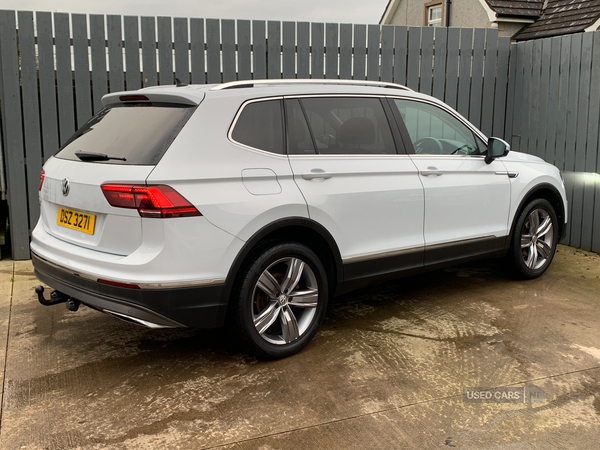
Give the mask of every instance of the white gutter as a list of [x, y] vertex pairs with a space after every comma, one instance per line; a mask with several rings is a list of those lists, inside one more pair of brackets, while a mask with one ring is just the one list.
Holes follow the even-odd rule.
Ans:
[[485, 11], [488, 16], [488, 21], [492, 23], [496, 21], [497, 17], [497, 14], [490, 7], [485, 0], [479, 0], [479, 2]]
[[379, 23], [382, 25], [389, 24], [390, 24], [390, 20], [393, 16], [398, 8], [399, 4], [400, 4], [401, 0], [390, 0], [384, 13]]
[[600, 25], [600, 17], [596, 22], [584, 30], [585, 31], [595, 31], [599, 29]]

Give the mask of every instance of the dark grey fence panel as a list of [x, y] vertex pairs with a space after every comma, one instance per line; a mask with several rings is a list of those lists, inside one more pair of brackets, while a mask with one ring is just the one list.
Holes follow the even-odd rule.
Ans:
[[492, 136], [492, 129], [494, 109], [494, 92], [496, 77], [496, 70], [501, 70], [507, 66], [501, 67], [498, 63], [498, 29], [489, 29], [486, 31], [485, 50], [485, 57], [483, 79], [483, 85], [481, 113], [481, 123], [480, 127], [483, 133], [488, 136]]
[[381, 81], [385, 81], [392, 82], [393, 80], [394, 34], [394, 27], [389, 25], [383, 25], [381, 32], [381, 62], [380, 75]]
[[52, 30], [52, 18], [50, 13], [42, 12], [36, 13], [37, 38], [38, 42], [38, 65], [40, 108], [40, 113], [42, 128], [43, 157], [44, 161], [52, 155], [55, 154], [59, 147], [58, 132], [58, 125], [56, 113], [56, 94], [54, 64], [53, 35]]
[[329, 79], [337, 79], [338, 77], [338, 28], [338, 24], [328, 23], [326, 25], [326, 31], [325, 72], [325, 77]]
[[87, 26], [87, 16], [82, 14], [72, 15], [73, 50], [75, 85], [75, 90], [77, 117], [77, 128], [81, 127], [92, 115], [92, 103], [89, 64]]
[[223, 73], [222, 77], [224, 82], [236, 81], [237, 77], [236, 62], [235, 24], [235, 20], [222, 20], [221, 24], [222, 28], [222, 69]]
[[69, 16], [65, 13], [57, 13], [54, 15], [55, 37], [55, 49], [58, 105], [59, 133], [59, 141], [62, 146], [75, 131], [75, 122], [73, 104], [73, 88], [71, 64]]
[[207, 48], [206, 52], [207, 66], [207, 83], [221, 83], [221, 69], [220, 46], [220, 21], [217, 19], [206, 19], [206, 44]]
[[[24, 138], [25, 158], [29, 167], [42, 167], [42, 154], [39, 114], [35, 48], [33, 28], [33, 14], [29, 12], [20, 12], [18, 15], [19, 29], [23, 31], [19, 41], [19, 46], [21, 69], [22, 110], [23, 116]], [[27, 202], [29, 210], [29, 229], [33, 229], [39, 216], [39, 207], [38, 194], [39, 178], [34, 170], [27, 170]]]
[[28, 209], [23, 205], [27, 205], [27, 191], [24, 155], [23, 127], [21, 116], [21, 108], [18, 51], [15, 14], [8, 11], [0, 10], [0, 54], [2, 58], [0, 65], [0, 101], [3, 109], [2, 120], [4, 142], [6, 171], [8, 187], [7, 198], [10, 209], [10, 216], [13, 258], [18, 259], [27, 259], [29, 255], [29, 240]]
[[470, 91], [471, 77], [471, 70], [473, 43], [473, 30], [466, 28], [461, 29], [460, 46], [459, 84], [458, 90], [457, 111], [467, 118], [469, 114]]
[[491, 135], [496, 137], [503, 136], [509, 138], [504, 133], [504, 126], [506, 110], [506, 105], [508, 89], [508, 77], [510, 65], [509, 63], [510, 45], [510, 38], [506, 37], [501, 37], [498, 41], [498, 50], [495, 88], [494, 97], [494, 105], [493, 128]]
[[126, 16], [124, 20], [125, 48], [126, 82], [126, 90], [133, 90], [140, 89], [142, 86], [140, 61], [139, 28], [139, 22], [138, 17]]
[[237, 23], [238, 49], [238, 80], [248, 80], [252, 78], [251, 57], [251, 30], [250, 21], [246, 20], [238, 20]]
[[282, 79], [281, 64], [281, 26], [280, 22], [274, 21], [270, 21], [267, 23], [268, 39], [267, 45], [268, 51], [268, 70], [267, 77], [270, 79]]
[[482, 90], [483, 84], [483, 67], [484, 57], [485, 35], [485, 29], [475, 29], [474, 33], [471, 74], [471, 82], [469, 106], [469, 118], [475, 126], [480, 127], [481, 123]]
[[[578, 174], [586, 172], [586, 155], [588, 120], [590, 87], [592, 56], [593, 34], [582, 34], [581, 49], [578, 104], [577, 113], [576, 140], [574, 147], [574, 172]], [[585, 180], [578, 176], [574, 187], [571, 208], [572, 223], [570, 237], [570, 245], [581, 247], [582, 239], [582, 231], [584, 207], [584, 200]], [[569, 153], [573, 153], [572, 147]]]
[[448, 46], [447, 53], [446, 76], [446, 89], [444, 101], [451, 107], [456, 109], [457, 105], [458, 87], [458, 75], [460, 52], [460, 28], [449, 28], [448, 33]]
[[296, 66], [295, 37], [296, 33], [295, 26], [295, 22], [283, 22], [283, 78], [288, 79], [296, 77]]
[[196, 19], [192, 18], [190, 21], [190, 33], [191, 65], [191, 83], [206, 84], [205, 54], [204, 19]]
[[190, 45], [192, 72], [192, 78], [190, 81], [197, 84], [202, 84], [206, 83], [206, 69], [205, 65], [206, 57], [204, 54], [204, 19], [190, 19]]
[[581, 247], [586, 250], [598, 249], [600, 241], [600, 194], [598, 190], [600, 183], [598, 176], [600, 172], [599, 138], [600, 118], [600, 63], [600, 33], [596, 32], [593, 37], [592, 50], [592, 64], [590, 82], [590, 92], [589, 99], [590, 103], [588, 132], [586, 137], [587, 145], [585, 172], [593, 175], [585, 177], [584, 198], [584, 211], [582, 227], [582, 240]]
[[306, 79], [310, 77], [310, 23], [306, 22], [301, 22], [297, 24], [297, 78], [302, 79]]
[[[340, 48], [339, 63], [340, 79], [351, 79], [352, 77], [352, 24], [340, 24]], [[300, 72], [298, 76], [300, 79]]]
[[407, 76], [407, 81], [406, 85], [410, 88], [417, 91], [419, 90], [419, 74], [421, 43], [421, 27], [409, 27], [408, 35]]
[[448, 40], [448, 28], [444, 27], [435, 27], [435, 50], [434, 61], [433, 86], [432, 95], [442, 101], [444, 101], [446, 79], [446, 64]]
[[[557, 37], [551, 39], [550, 81], [549, 83], [548, 100], [549, 105], [559, 105], [560, 62], [561, 46], [561, 38]], [[556, 146], [557, 126], [559, 118], [558, 108], [554, 107], [548, 111], [548, 122], [546, 136], [546, 161], [555, 163], [556, 159]], [[564, 115], [561, 112], [560, 116]]]
[[324, 78], [324, 23], [313, 23], [311, 27], [311, 53], [312, 57], [311, 62], [311, 78]]
[[421, 45], [421, 61], [420, 78], [419, 91], [428, 95], [431, 95], [432, 91], [433, 71], [433, 48], [434, 28], [432, 27], [422, 28]]
[[157, 21], [158, 37], [158, 49], [159, 71], [159, 84], [174, 84], [173, 69], [173, 52], [172, 47], [173, 43], [171, 17], [158, 17]]
[[267, 79], [266, 69], [267, 67], [266, 50], [266, 42], [265, 38], [266, 34], [266, 23], [263, 21], [252, 21], [253, 33], [253, 72], [254, 74], [253, 79]]
[[548, 127], [547, 126], [549, 109], [548, 104], [550, 76], [552, 41], [547, 39], [547, 40], [540, 41], [541, 45], [541, 59], [539, 62], [540, 67], [539, 98], [539, 114], [538, 118], [539, 122], [538, 137], [536, 155], [544, 159], [546, 158], [546, 147]]
[[395, 38], [394, 75], [394, 82], [402, 85], [406, 84], [407, 53], [408, 38], [407, 27], [404, 26], [400, 26], [395, 28]]
[[175, 18], [173, 26], [174, 36], [175, 75], [179, 80], [185, 84], [190, 83], [190, 77], [189, 48], [188, 44], [189, 40], [188, 35], [188, 19], [184, 18]]
[[106, 16], [107, 26], [108, 47], [109, 67], [109, 77], [110, 91], [114, 92], [124, 90], [124, 78], [123, 55], [123, 43], [121, 21], [121, 16], [111, 15]]
[[542, 41], [537, 40], [533, 42], [532, 53], [532, 66], [531, 77], [529, 115], [530, 119], [529, 123], [528, 142], [528, 152], [537, 156], [538, 135], [540, 91], [541, 75], [541, 65]]
[[143, 87], [153, 86], [158, 84], [156, 54], [156, 28], [155, 19], [152, 17], [142, 17], [141, 20], [142, 48], [143, 83]]
[[[105, 32], [104, 16], [100, 15], [90, 15], [90, 41], [92, 69], [93, 97], [93, 113], [98, 112], [102, 107], [101, 98], [108, 92], [107, 87], [107, 74], [106, 55]], [[144, 67], [147, 65], [144, 61]]]
[[380, 55], [380, 36], [381, 30], [379, 25], [368, 25], [367, 32], [367, 40], [368, 44], [367, 51], [367, 79], [373, 81], [379, 81]]
[[366, 58], [366, 25], [354, 25], [354, 48], [353, 71], [353, 79], [361, 80], [365, 80]]

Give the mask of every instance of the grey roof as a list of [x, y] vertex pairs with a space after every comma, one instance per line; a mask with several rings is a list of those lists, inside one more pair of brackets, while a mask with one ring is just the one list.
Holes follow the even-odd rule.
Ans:
[[515, 0], [511, 1], [507, 0], [486, 0], [487, 3], [494, 12], [501, 16], [514, 16], [530, 18], [538, 18], [541, 14], [544, 2], [543, 0]]
[[546, 37], [570, 34], [583, 31], [587, 28], [595, 23], [600, 17], [600, 0], [549, 0], [548, 5], [542, 16], [536, 22], [529, 25], [522, 29], [514, 38], [517, 40], [527, 40]]

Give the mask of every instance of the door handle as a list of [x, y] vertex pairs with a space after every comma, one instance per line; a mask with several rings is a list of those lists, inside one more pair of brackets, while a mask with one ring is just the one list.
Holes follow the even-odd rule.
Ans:
[[427, 167], [427, 170], [421, 171], [418, 173], [423, 176], [428, 176], [432, 175], [435, 176], [439, 176], [443, 175], [444, 172], [436, 167], [432, 166], [428, 166], [430, 167]]
[[306, 173], [301, 175], [302, 178], [306, 180], [321, 179], [328, 179], [332, 177], [334, 175], [331, 173], [327, 172], [322, 169], [312, 169], [310, 173]]

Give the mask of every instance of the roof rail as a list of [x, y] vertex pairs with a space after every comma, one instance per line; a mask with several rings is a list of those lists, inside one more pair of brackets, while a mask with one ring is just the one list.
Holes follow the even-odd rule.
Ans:
[[337, 79], [270, 79], [266, 80], [244, 80], [229, 82], [216, 85], [209, 90], [221, 90], [241, 88], [249, 88], [257, 86], [280, 85], [305, 84], [334, 85], [345, 85], [368, 86], [397, 89], [411, 91], [411, 89], [403, 85], [389, 82], [379, 81], [353, 80]]

